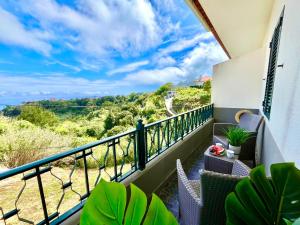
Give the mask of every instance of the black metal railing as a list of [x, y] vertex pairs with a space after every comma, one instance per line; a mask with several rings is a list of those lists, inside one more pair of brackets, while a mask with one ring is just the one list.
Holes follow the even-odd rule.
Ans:
[[64, 152], [0, 173], [0, 195], [2, 195], [0, 205], [0, 225], [2, 221], [5, 225], [14, 224], [59, 224], [71, 216], [83, 207], [84, 201], [101, 178], [112, 181], [120, 182], [138, 170], [143, 170], [147, 163], [166, 150], [171, 146], [182, 139], [191, 132], [213, 117], [213, 104], [195, 109], [148, 125], [144, 125], [141, 119], [138, 123], [136, 129]]

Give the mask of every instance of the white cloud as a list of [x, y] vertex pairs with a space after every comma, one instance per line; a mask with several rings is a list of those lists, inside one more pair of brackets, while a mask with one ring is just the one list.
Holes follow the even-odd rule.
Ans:
[[154, 61], [156, 61], [156, 65], [160, 67], [172, 66], [176, 64], [176, 60], [173, 57], [169, 56], [163, 56], [161, 57], [155, 58]]
[[58, 60], [56, 60], [52, 61], [46, 62], [46, 65], [50, 65], [57, 64], [70, 69], [76, 72], [80, 72], [81, 70], [82, 69], [78, 67], [70, 64], [68, 64]]
[[201, 43], [186, 55], [180, 64], [176, 67], [165, 67], [160, 69], [144, 70], [129, 74], [125, 77], [125, 81], [135, 82], [137, 84], [143, 84], [147, 85], [156, 84], [163, 84], [169, 82], [177, 83], [181, 81], [192, 80], [200, 75], [204, 74], [209, 73], [211, 74], [212, 66], [223, 61], [227, 59], [227, 57], [220, 46], [214, 41], [207, 43]]
[[212, 39], [213, 37], [210, 31], [205, 33], [202, 33], [197, 35], [191, 39], [182, 39], [172, 44], [165, 48], [161, 49], [160, 48], [160, 53], [163, 55], [169, 54], [175, 52], [179, 52], [188, 48], [194, 47], [196, 45], [202, 41]]
[[172, 82], [176, 83], [180, 81], [184, 76], [184, 70], [183, 72], [180, 68], [174, 67], [165, 67], [167, 68], [160, 69], [146, 70], [142, 70], [135, 73], [129, 74], [126, 76], [124, 80], [127, 81], [131, 82], [135, 84], [144, 84], [148, 85], [157, 84], [163, 84], [168, 82]]
[[105, 0], [101, 1], [87, 0], [78, 0], [76, 7], [72, 7], [58, 3], [54, 0], [46, 0], [42, 1], [30, 0], [23, 0], [21, 3], [23, 10], [36, 18], [44, 29], [51, 30], [55, 30], [57, 36], [65, 40], [67, 45], [78, 50], [92, 55], [101, 56], [109, 54], [113, 54], [117, 52], [123, 55], [133, 55], [155, 46], [161, 42], [162, 32], [156, 20], [156, 15], [149, 1], [143, 0], [124, 0], [120, 1], [116, 0]]
[[189, 79], [197, 77], [205, 73], [211, 73], [213, 65], [221, 62], [226, 60], [228, 58], [227, 57], [222, 48], [214, 41], [214, 42], [205, 43], [201, 43], [190, 52], [188, 54], [184, 59], [180, 66], [185, 72], [186, 74], [187, 79]]
[[101, 64], [101, 60], [88, 59], [84, 59], [82, 58], [78, 60], [80, 64], [80, 66], [83, 70], [87, 70], [95, 72], [98, 72], [100, 70]]
[[0, 16], [1, 20], [0, 31], [0, 42], [13, 45], [19, 46], [37, 51], [45, 55], [49, 55], [52, 48], [48, 41], [52, 37], [49, 33], [33, 29], [29, 30], [24, 27], [17, 18], [17, 17], [0, 7]]
[[146, 65], [150, 63], [149, 62], [148, 60], [143, 60], [145, 61], [142, 61], [131, 63], [119, 68], [109, 71], [107, 74], [110, 76], [121, 73], [125, 73], [134, 71], [141, 67]]

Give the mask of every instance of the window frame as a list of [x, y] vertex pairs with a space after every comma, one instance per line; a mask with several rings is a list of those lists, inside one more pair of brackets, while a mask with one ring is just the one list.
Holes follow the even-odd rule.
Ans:
[[265, 116], [269, 119], [271, 119], [270, 118], [272, 103], [276, 73], [276, 68], [278, 67], [277, 62], [279, 50], [281, 34], [283, 24], [284, 10], [285, 9], [283, 9], [278, 22], [274, 30], [270, 44], [269, 48], [270, 48], [269, 58], [268, 69], [265, 87], [265, 92], [264, 99], [262, 104], [263, 108], [263, 112]]

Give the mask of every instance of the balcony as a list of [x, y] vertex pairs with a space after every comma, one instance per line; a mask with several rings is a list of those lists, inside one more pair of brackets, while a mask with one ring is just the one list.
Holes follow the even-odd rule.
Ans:
[[139, 120], [136, 129], [58, 154], [0, 173], [0, 181], [1, 195], [0, 200], [1, 224], [77, 224], [81, 210], [86, 199], [96, 184], [102, 179], [110, 181], [123, 182], [126, 186], [132, 182], [138, 186], [149, 196], [154, 192], [158, 193], [172, 210], [177, 210], [173, 206], [177, 202], [168, 200], [175, 192], [166, 192], [170, 186], [174, 187], [175, 162], [177, 158], [187, 162], [194, 158], [193, 154], [200, 158], [205, 148], [210, 144], [212, 138], [213, 104], [200, 108], [153, 123], [145, 125]]

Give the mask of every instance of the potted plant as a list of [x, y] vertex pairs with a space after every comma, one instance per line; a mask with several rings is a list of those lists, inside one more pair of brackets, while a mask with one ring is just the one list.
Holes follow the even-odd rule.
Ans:
[[250, 175], [239, 181], [235, 188], [235, 191], [230, 193], [227, 197], [225, 202], [225, 206], [227, 225], [243, 225], [247, 224], [264, 225], [300, 225], [300, 170], [296, 168], [294, 163], [277, 163], [270, 166], [270, 177], [266, 176], [264, 165], [261, 165], [251, 170]]
[[229, 144], [229, 149], [233, 151], [234, 151], [234, 153], [238, 155], [239, 154], [241, 149], [241, 145], [245, 143], [250, 137], [250, 133], [248, 132], [244, 129], [237, 127], [231, 127], [227, 130], [226, 129], [225, 134], [228, 140]]

